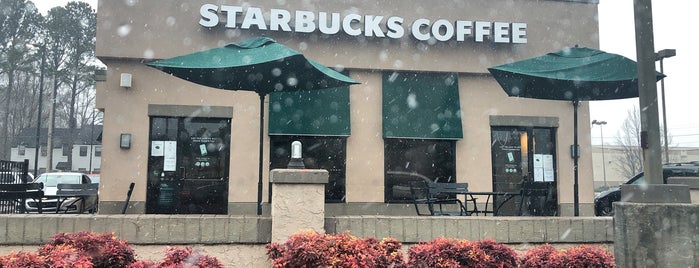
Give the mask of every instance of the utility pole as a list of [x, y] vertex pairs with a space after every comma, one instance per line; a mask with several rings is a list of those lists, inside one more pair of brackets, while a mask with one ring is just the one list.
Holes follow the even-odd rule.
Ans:
[[[663, 123], [664, 147], [665, 159], [665, 163], [670, 163], [668, 144], [669, 140], [667, 135], [668, 129], [666, 112], [665, 97], [665, 92], [664, 79], [662, 79], [661, 82], [662, 111]], [[656, 58], [655, 60], [660, 62], [660, 72], [664, 74], [664, 70], [663, 59], [672, 57], [676, 55], [676, 49], [663, 49], [656, 53]]]
[[636, 47], [638, 66], [638, 79], [639, 101], [641, 124], [641, 146], [643, 151], [644, 161], [644, 172], [646, 180], [649, 184], [663, 184], [659, 121], [658, 111], [655, 62], [654, 39], [652, 17], [652, 9], [651, 0], [634, 0], [634, 5], [636, 41]]
[[[55, 120], [54, 119], [54, 115], [56, 100], [55, 102], [56, 96], [56, 90], [55, 86], [50, 95], [49, 98], [51, 102], [49, 113], [48, 127], [47, 136], [47, 163], [46, 167], [48, 172], [53, 171], [53, 163], [52, 165], [53, 159], [53, 132]], [[54, 80], [57, 78], [54, 74]]]
[[34, 167], [34, 176], [38, 176], [38, 169], [39, 171], [38, 165], [39, 153], [41, 145], [40, 139], [41, 129], [41, 118], [43, 102], [44, 81], [44, 77], [46, 58], [46, 49], [45, 44], [41, 44], [40, 47], [41, 58], [39, 87], [38, 100], [38, 113], [37, 117], [36, 138], [35, 152]]

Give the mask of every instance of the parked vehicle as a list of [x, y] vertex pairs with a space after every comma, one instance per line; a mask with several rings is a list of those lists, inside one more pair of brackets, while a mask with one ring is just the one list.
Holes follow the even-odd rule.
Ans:
[[[595, 214], [598, 216], [611, 216], [614, 214], [612, 202], [613, 203], [621, 200], [621, 185], [609, 189], [602, 192], [595, 197]], [[691, 162], [687, 163], [676, 163], [663, 165], [663, 183], [667, 183], [667, 178], [672, 177], [678, 177], [699, 176], [699, 162]], [[641, 172], [630, 179], [623, 184], [632, 185], [643, 185], [647, 183], [645, 180], [643, 172]]]
[[392, 186], [386, 196], [390, 196], [392, 200], [397, 201], [401, 201], [408, 202], [413, 200], [413, 196], [411, 193], [411, 183], [412, 187], [416, 187], [425, 186], [429, 183], [434, 182], [433, 180], [421, 174], [413, 172], [399, 171], [387, 171], [387, 177], [391, 182]]
[[91, 183], [100, 183], [100, 174], [87, 174], [87, 176], [91, 179]]
[[[57, 184], [88, 184], [92, 183], [90, 177], [82, 173], [66, 172], [53, 172], [42, 174], [33, 181], [44, 183], [44, 195], [46, 196], [41, 202], [43, 211], [55, 211], [59, 200], [55, 196], [58, 189]], [[80, 202], [79, 198], [75, 197], [68, 197], [62, 202], [59, 211], [71, 212], [84, 211], [92, 212], [96, 211], [98, 196], [94, 196], [86, 197], [84, 202]], [[25, 201], [25, 206], [28, 211], [38, 211], [38, 202], [35, 200], [29, 199]]]

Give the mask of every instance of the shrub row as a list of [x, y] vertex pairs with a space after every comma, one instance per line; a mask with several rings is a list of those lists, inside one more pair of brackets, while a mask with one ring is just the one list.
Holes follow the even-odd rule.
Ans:
[[592, 268], [615, 267], [613, 255], [599, 247], [584, 245], [560, 251], [548, 244], [531, 249], [519, 255], [507, 245], [498, 243], [490, 239], [475, 242], [464, 240], [438, 238], [432, 241], [419, 243], [410, 247], [406, 262], [401, 252], [401, 242], [391, 238], [385, 238], [380, 241], [374, 238], [357, 238], [348, 233], [336, 234], [320, 234], [309, 231], [292, 235], [285, 243], [271, 243], [266, 246], [267, 254], [274, 268], [291, 267], [407, 267], [476, 267], [496, 267], [500, 268], [519, 267], [525, 268], [584, 267]]
[[224, 267], [218, 259], [197, 252], [190, 247], [169, 247], [165, 249], [165, 259], [161, 262], [156, 262], [137, 260], [134, 251], [126, 241], [116, 238], [113, 233], [96, 233], [84, 231], [75, 233], [61, 233], [54, 235], [48, 243], [40, 247], [36, 253], [30, 252], [13, 252], [5, 256], [0, 256], [0, 268], [107, 268], [168, 268], [191, 267], [209, 268]]
[[[358, 238], [347, 233], [335, 234], [321, 234], [309, 231], [292, 235], [285, 243], [271, 243], [266, 246], [267, 254], [274, 268], [289, 267], [393, 267], [397, 268], [418, 267], [497, 267], [501, 268], [516, 267], [526, 268], [583, 267], [595, 268], [600, 267], [615, 267], [613, 256], [602, 248], [584, 245], [564, 250], [558, 250], [550, 245], [542, 245], [518, 255], [512, 248], [489, 239], [475, 242], [471, 241], [442, 238], [416, 244], [408, 248], [407, 261], [403, 254], [401, 241], [391, 238], [385, 238], [380, 241], [375, 238]], [[96, 233], [84, 231], [75, 233], [60, 233], [53, 236], [50, 242], [40, 247], [36, 252], [19, 252], [0, 257], [0, 268], [70, 268], [87, 268], [98, 267], [133, 268], [224, 267], [218, 259], [198, 252], [189, 247], [169, 247], [165, 249], [165, 259], [161, 262], [138, 260], [131, 246], [124, 240], [116, 238], [113, 233]]]

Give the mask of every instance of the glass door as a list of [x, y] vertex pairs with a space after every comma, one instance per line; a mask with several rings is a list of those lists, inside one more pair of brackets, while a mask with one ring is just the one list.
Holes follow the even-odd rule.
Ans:
[[493, 170], [493, 190], [497, 192], [514, 192], [524, 194], [510, 200], [503, 204], [505, 198], [494, 196], [494, 206], [500, 206], [499, 215], [535, 215], [539, 216], [552, 215], [557, 215], [557, 192], [554, 133], [556, 129], [548, 128], [502, 127], [493, 127], [491, 131], [491, 146]]
[[151, 117], [147, 196], [146, 207], [146, 212], [156, 214], [227, 214], [228, 198], [230, 146], [230, 119], [206, 118], [159, 117]]

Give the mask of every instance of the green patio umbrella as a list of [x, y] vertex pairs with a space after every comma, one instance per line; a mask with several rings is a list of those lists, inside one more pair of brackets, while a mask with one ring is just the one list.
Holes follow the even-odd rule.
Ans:
[[[574, 142], [573, 146], [574, 170], [574, 210], [575, 216], [579, 216], [578, 181], [578, 135], [577, 108], [580, 101], [609, 100], [638, 97], [637, 65], [634, 61], [622, 56], [589, 48], [582, 48], [575, 46], [541, 56], [488, 68], [490, 72], [509, 96], [538, 99], [559, 100], [569, 101], [573, 102], [574, 118]], [[657, 73], [657, 80], [663, 79], [664, 75]]]
[[264, 101], [266, 95], [275, 91], [291, 91], [330, 88], [349, 85], [359, 83], [354, 80], [334, 70], [308, 59], [302, 54], [267, 37], [257, 37], [237, 43], [232, 43], [221, 47], [148, 63], [147, 65], [188, 81], [198, 84], [226, 90], [239, 90], [256, 92], [260, 97], [259, 169], [257, 214], [262, 215], [262, 192]]

